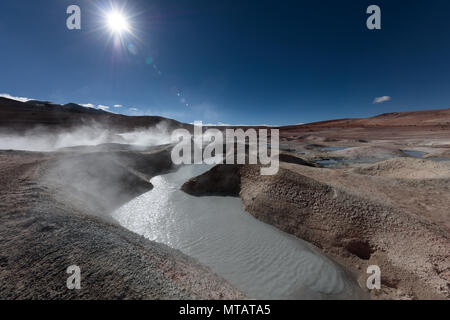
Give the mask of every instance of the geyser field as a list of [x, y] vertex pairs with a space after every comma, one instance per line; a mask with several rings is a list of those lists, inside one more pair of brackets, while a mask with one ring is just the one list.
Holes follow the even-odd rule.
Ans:
[[[172, 162], [170, 133], [179, 127], [193, 132], [193, 126], [160, 117], [131, 117], [86, 108], [73, 104], [62, 106], [36, 100], [26, 103], [0, 98], [0, 246], [0, 299], [363, 299], [450, 299], [450, 265], [450, 109], [387, 114], [365, 119], [347, 119], [284, 127], [280, 127], [280, 169], [276, 175], [262, 176], [259, 165], [176, 166]], [[82, 274], [81, 290], [68, 290], [66, 268], [72, 265], [80, 266]], [[373, 265], [381, 269], [381, 289], [369, 290], [366, 285], [367, 267]]]

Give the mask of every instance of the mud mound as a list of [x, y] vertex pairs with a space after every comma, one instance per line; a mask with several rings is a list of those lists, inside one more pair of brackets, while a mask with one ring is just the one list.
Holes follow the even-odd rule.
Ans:
[[55, 158], [40, 166], [42, 183], [54, 187], [55, 191], [55, 197], [60, 197], [82, 211], [86, 210], [94, 213], [98, 216], [109, 219], [109, 213], [130, 200], [154, 188], [149, 181], [153, 176], [169, 171], [172, 167], [170, 159], [170, 150], [166, 148], [155, 148], [153, 152], [120, 151], [114, 152], [98, 152], [90, 151], [86, 153], [57, 153]]
[[427, 160], [412, 158], [396, 158], [363, 167], [353, 169], [353, 172], [366, 175], [405, 179], [445, 179], [450, 178], [450, 162], [438, 162]]
[[[447, 285], [450, 280], [448, 265], [450, 240], [445, 230], [415, 215], [372, 198], [370, 194], [352, 193], [344, 186], [340, 187], [338, 182], [332, 185], [314, 179], [314, 174], [307, 176], [282, 168], [276, 176], [260, 176], [256, 168], [245, 166], [241, 171], [241, 196], [245, 210], [257, 218], [314, 244], [357, 273], [358, 266], [379, 265], [383, 275], [381, 292], [371, 292], [375, 297], [388, 298], [450, 298]], [[363, 287], [366, 279], [365, 269], [361, 268], [360, 277]], [[329, 170], [303, 167], [307, 171]]]
[[[98, 218], [98, 210], [118, 205], [129, 197], [147, 190], [151, 186], [144, 177], [146, 173], [137, 171], [140, 165], [149, 174], [165, 167], [152, 167], [152, 159], [157, 162], [165, 157], [158, 154], [94, 154], [72, 155], [53, 153], [43, 153], [0, 151], [0, 238], [4, 240], [0, 244], [0, 299], [241, 299], [246, 297], [207, 268], [178, 251], [161, 244], [150, 241], [117, 225]], [[68, 290], [66, 286], [67, 275], [66, 270], [72, 264], [81, 268], [81, 290]]]
[[[272, 176], [260, 176], [259, 167], [250, 165], [241, 166], [239, 171], [233, 174], [240, 177], [240, 194], [245, 210], [257, 218], [286, 232], [290, 233], [315, 245], [360, 276], [360, 283], [364, 288], [367, 277], [365, 266], [378, 265], [382, 271], [382, 290], [370, 293], [376, 298], [436, 299], [450, 299], [449, 289], [447, 285], [450, 280], [448, 269], [450, 239], [446, 230], [416, 214], [406, 211], [401, 205], [395, 206], [395, 201], [386, 201], [374, 187], [380, 183], [381, 178], [367, 177], [366, 184], [359, 175], [337, 171], [283, 163], [278, 173]], [[201, 184], [213, 187], [221, 179], [215, 174], [207, 173], [195, 182], [195, 191], [206, 190]], [[215, 173], [225, 170], [226, 164], [213, 169]], [[387, 184], [393, 191], [397, 187]], [[363, 189], [357, 184], [368, 185]], [[354, 189], [352, 183], [357, 185]]]
[[239, 196], [240, 188], [240, 165], [225, 165], [221, 166], [216, 166], [207, 172], [184, 183], [180, 189], [187, 193], [196, 196], [209, 196], [213, 195], [224, 196]]
[[319, 166], [315, 163], [308, 161], [297, 156], [293, 154], [284, 152], [279, 155], [279, 161], [282, 162], [291, 163], [306, 166], [313, 167], [317, 167]]
[[[238, 196], [241, 188], [241, 171], [242, 165], [219, 165], [214, 167], [210, 170], [199, 176], [195, 177], [184, 183], [181, 189], [188, 194], [196, 196], [210, 196], [214, 195], [223, 196]], [[281, 153], [278, 159], [282, 162], [311, 167], [318, 167], [318, 165], [293, 155], [285, 153]]]

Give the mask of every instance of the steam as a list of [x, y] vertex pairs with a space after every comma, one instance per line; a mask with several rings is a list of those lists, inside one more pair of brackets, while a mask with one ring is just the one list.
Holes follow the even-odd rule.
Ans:
[[32, 129], [22, 134], [12, 133], [0, 133], [0, 150], [18, 150], [29, 151], [50, 152], [65, 148], [80, 146], [95, 146], [108, 143], [124, 144], [144, 146], [153, 146], [171, 143], [171, 137], [167, 123], [163, 121], [153, 127], [145, 129], [134, 130], [129, 132], [121, 133], [111, 130], [99, 125], [81, 126], [65, 132], [51, 132], [47, 129], [40, 127]]
[[172, 143], [171, 133], [166, 122], [160, 122], [155, 126], [151, 128], [144, 130], [138, 130], [117, 135], [122, 139], [124, 143], [132, 145], [151, 146], [166, 144]]

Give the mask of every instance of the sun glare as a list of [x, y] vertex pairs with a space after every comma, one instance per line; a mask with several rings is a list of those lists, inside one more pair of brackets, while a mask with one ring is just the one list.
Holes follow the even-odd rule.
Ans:
[[107, 24], [111, 32], [118, 33], [125, 31], [129, 32], [130, 31], [128, 22], [125, 16], [119, 12], [115, 11], [113, 11], [107, 15]]

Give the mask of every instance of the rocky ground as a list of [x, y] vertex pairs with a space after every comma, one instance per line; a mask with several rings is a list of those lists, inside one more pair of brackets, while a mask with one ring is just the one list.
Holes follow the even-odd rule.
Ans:
[[[220, 165], [208, 172], [187, 182], [182, 188], [186, 192], [198, 196], [213, 193], [240, 196], [247, 211], [259, 219], [307, 241], [315, 245], [328, 255], [359, 276], [360, 285], [364, 288], [367, 277], [366, 269], [370, 265], [379, 265], [382, 273], [382, 289], [369, 292], [375, 299], [450, 299], [450, 161], [428, 161], [428, 157], [416, 158], [404, 153], [402, 148], [415, 149], [426, 143], [403, 139], [392, 141], [360, 141], [314, 135], [283, 142], [288, 153], [282, 153], [280, 171], [275, 176], [261, 176], [258, 166], [245, 165], [232, 167]], [[435, 137], [433, 145], [428, 145], [427, 153], [447, 155], [447, 138]], [[320, 167], [319, 162], [325, 159], [337, 159], [329, 168]], [[339, 151], [339, 146], [347, 146]]]
[[[378, 265], [381, 269], [382, 289], [369, 292], [375, 299], [450, 299], [450, 109], [416, 112], [392, 113], [364, 119], [344, 119], [280, 128], [281, 166], [277, 175], [261, 176], [258, 166], [217, 166], [209, 172], [186, 183], [182, 190], [197, 196], [207, 195], [240, 196], [246, 211], [263, 221], [310, 242], [359, 277], [360, 285], [365, 288], [367, 265]], [[68, 148], [52, 152], [0, 151], [0, 299], [227, 299], [244, 298], [241, 294], [207, 268], [181, 253], [166, 246], [149, 241], [118, 226], [108, 215], [116, 208], [153, 187], [148, 181], [152, 177], [172, 169], [167, 145], [151, 148], [114, 144], [105, 144], [97, 146]], [[74, 104], [61, 106], [39, 101], [23, 103], [0, 98], [0, 140], [16, 135], [26, 139], [35, 134], [64, 136], [65, 130], [89, 126], [100, 127], [92, 137], [106, 130], [116, 143], [120, 133], [154, 128], [163, 123], [165, 129], [184, 128], [192, 130], [192, 126], [159, 117], [128, 117], [99, 111], [95, 112]], [[82, 288], [79, 292], [66, 289], [66, 267], [80, 265], [82, 274]]]
[[[164, 172], [171, 167], [165, 148], [140, 151], [121, 150], [111, 152], [92, 149], [51, 153], [42, 153], [11, 151], [0, 151], [0, 267], [0, 299], [230, 299], [243, 298], [242, 294], [198, 262], [167, 246], [149, 241], [123, 228], [108, 220], [108, 213], [125, 202], [152, 188], [148, 177]], [[81, 290], [68, 290], [66, 286], [67, 275], [66, 268], [74, 264], [81, 268]]]

